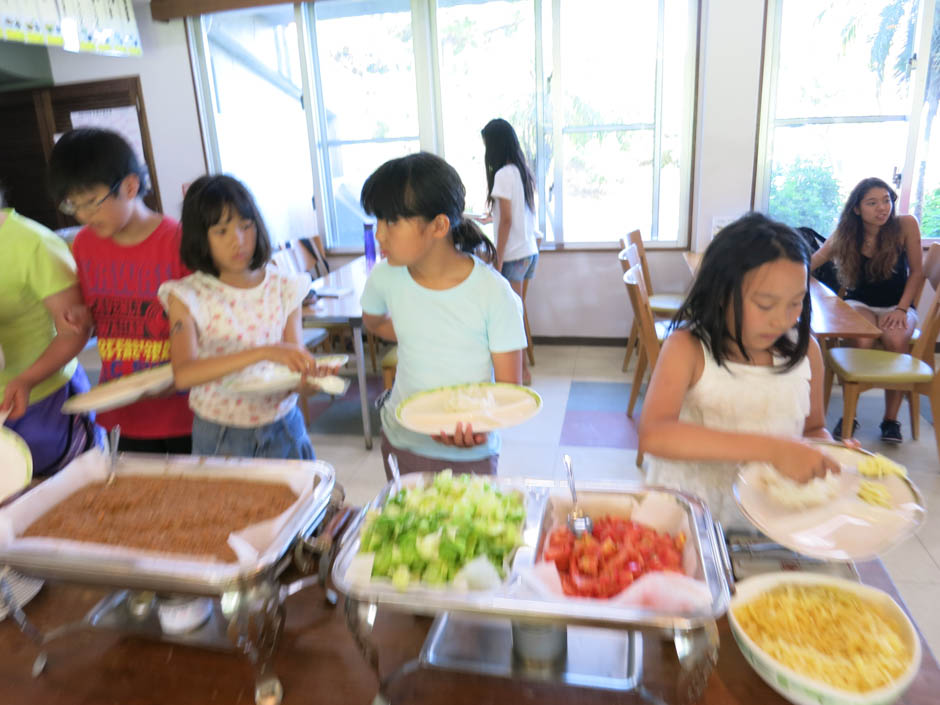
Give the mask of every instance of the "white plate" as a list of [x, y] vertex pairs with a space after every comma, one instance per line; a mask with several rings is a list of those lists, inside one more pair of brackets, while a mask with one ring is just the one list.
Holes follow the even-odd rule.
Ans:
[[[235, 393], [264, 395], [295, 391], [300, 386], [301, 374], [281, 365], [263, 363], [242, 374], [234, 376], [223, 385], [227, 390]], [[349, 380], [332, 375], [320, 378], [308, 377], [312, 384], [322, 383], [323, 392], [336, 396], [344, 394], [349, 385]], [[348, 361], [348, 355], [329, 355], [315, 358], [318, 366], [341, 367]]]
[[[13, 600], [19, 607], [23, 607], [36, 595], [43, 585], [43, 581], [39, 579], [26, 577], [9, 569], [8, 567], [4, 567], [0, 572], [10, 589]], [[5, 600], [0, 600], [0, 621], [4, 620], [8, 613]]]
[[776, 542], [801, 554], [827, 560], [863, 560], [876, 557], [910, 536], [924, 520], [926, 511], [921, 493], [909, 479], [891, 475], [876, 480], [885, 485], [891, 497], [891, 508], [872, 505], [858, 498], [857, 493], [862, 478], [857, 473], [858, 462], [870, 454], [864, 451], [856, 451], [840, 445], [823, 444], [820, 449], [841, 464], [843, 471], [839, 476], [840, 488], [834, 499], [810, 508], [793, 509], [779, 504], [766, 493], [750, 468], [739, 473], [733, 488], [735, 498], [743, 513], [760, 530]]
[[[736, 584], [736, 592], [727, 613], [733, 636], [747, 661], [764, 681], [789, 701], [798, 705], [885, 705], [898, 699], [917, 674], [921, 661], [920, 637], [910, 620], [896, 602], [884, 591], [852, 581], [811, 572], [798, 572], [789, 571], [752, 576]], [[885, 616], [890, 617], [900, 629], [902, 638], [911, 655], [909, 668], [892, 682], [876, 690], [859, 693], [842, 690], [823, 682], [812, 679], [783, 665], [761, 649], [741, 627], [735, 615], [735, 609], [755, 599], [765, 592], [786, 584], [821, 585], [848, 591], [879, 608]]]
[[[439, 388], [416, 393], [399, 404], [396, 410], [396, 418], [403, 427], [418, 433], [434, 435], [444, 431], [453, 432], [457, 423], [471, 424], [475, 432], [484, 432], [513, 426], [528, 420], [541, 410], [543, 400], [535, 391], [522, 386], [505, 383], [474, 383]], [[493, 405], [486, 408], [452, 411], [448, 409], [457, 393], [469, 395], [491, 395]]]
[[11, 429], [0, 426], [0, 502], [6, 498], [30, 484], [32, 473], [32, 457], [30, 449], [23, 439]]
[[88, 392], [70, 398], [62, 405], [62, 412], [69, 414], [91, 412], [104, 412], [136, 402], [146, 394], [158, 394], [173, 387], [173, 373], [171, 364], [163, 364], [148, 369], [119, 377], [96, 386]]

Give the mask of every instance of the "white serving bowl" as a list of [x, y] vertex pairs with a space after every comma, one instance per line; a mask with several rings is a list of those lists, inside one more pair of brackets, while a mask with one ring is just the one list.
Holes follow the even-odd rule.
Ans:
[[[748, 662], [765, 682], [789, 701], [798, 705], [888, 705], [895, 702], [910, 684], [919, 669], [922, 657], [920, 639], [914, 626], [899, 605], [884, 591], [848, 580], [821, 574], [801, 572], [778, 572], [759, 575], [742, 581], [736, 585], [736, 593], [730, 604], [728, 616], [734, 638]], [[894, 681], [878, 689], [862, 693], [844, 690], [800, 674], [775, 660], [759, 647], [744, 631], [735, 617], [734, 610], [768, 591], [786, 584], [830, 586], [854, 593], [869, 602], [881, 607], [900, 629], [901, 638], [912, 657], [907, 669]]]

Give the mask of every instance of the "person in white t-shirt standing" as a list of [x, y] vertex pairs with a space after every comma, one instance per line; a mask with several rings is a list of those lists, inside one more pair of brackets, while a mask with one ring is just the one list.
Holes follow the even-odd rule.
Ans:
[[[494, 266], [509, 282], [514, 292], [523, 299], [523, 282], [534, 277], [538, 256], [538, 246], [534, 223], [534, 178], [526, 163], [517, 135], [511, 124], [504, 119], [496, 118], [487, 123], [481, 132], [485, 147], [484, 159], [487, 179], [487, 202], [495, 227], [497, 258]], [[523, 355], [523, 382], [528, 385], [532, 379]]]

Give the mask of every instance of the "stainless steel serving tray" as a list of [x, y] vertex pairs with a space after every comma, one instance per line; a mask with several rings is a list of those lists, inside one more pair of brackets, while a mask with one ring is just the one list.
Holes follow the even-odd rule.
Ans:
[[[655, 491], [673, 496], [688, 519], [689, 535], [686, 540], [694, 549], [695, 565], [689, 576], [704, 581], [712, 598], [708, 607], [690, 613], [671, 613], [647, 608], [621, 606], [603, 600], [555, 599], [519, 595], [520, 569], [532, 565], [541, 551], [553, 505], [567, 494], [567, 489], [550, 483], [528, 480], [494, 478], [492, 483], [500, 489], [522, 491], [525, 497], [526, 517], [523, 533], [523, 543], [514, 560], [512, 572], [499, 590], [484, 592], [464, 592], [424, 586], [412, 586], [400, 591], [386, 581], [376, 580], [368, 582], [351, 579], [347, 574], [359, 550], [361, 529], [367, 510], [381, 508], [393, 493], [392, 483], [386, 486], [372, 502], [364, 508], [356, 522], [344, 536], [333, 570], [333, 580], [338, 589], [352, 599], [413, 613], [431, 615], [447, 611], [502, 617], [520, 621], [558, 623], [619, 628], [638, 626], [684, 629], [695, 628], [724, 614], [730, 600], [729, 584], [724, 570], [716, 532], [708, 509], [699, 498], [678, 491], [637, 485], [579, 484], [578, 495], [582, 504], [589, 508], [592, 498], [608, 500], [638, 500], [648, 492]], [[410, 474], [402, 477], [403, 484], [431, 481], [431, 474]]]
[[[110, 547], [102, 546], [101, 555], [75, 555], [54, 546], [43, 547], [18, 545], [11, 526], [12, 517], [18, 516], [33, 503], [48, 502], [48, 493], [56, 490], [55, 483], [67, 480], [74, 463], [99, 461], [86, 453], [55, 476], [34, 488], [0, 511], [0, 562], [31, 576], [80, 583], [178, 593], [216, 595], [253, 583], [275, 570], [298, 537], [306, 537], [315, 529], [326, 513], [335, 483], [335, 473], [332, 466], [322, 461], [305, 461], [185, 456], [160, 456], [126, 453], [119, 456], [116, 475], [214, 475], [225, 478], [275, 481], [289, 476], [312, 480], [314, 486], [306, 499], [298, 504], [254, 562], [237, 564], [201, 561], [196, 557], [183, 561], [166, 560], [157, 552], [124, 548], [122, 556], [111, 555]], [[89, 543], [82, 547], [94, 552], [99, 545]]]

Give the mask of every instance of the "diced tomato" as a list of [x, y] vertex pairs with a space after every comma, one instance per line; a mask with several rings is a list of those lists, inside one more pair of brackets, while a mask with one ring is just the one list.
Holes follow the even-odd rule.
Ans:
[[673, 571], [681, 573], [682, 553], [686, 540], [685, 533], [679, 533], [675, 538], [628, 520], [606, 516], [595, 520], [593, 532], [576, 538], [566, 526], [558, 527], [548, 535], [543, 553], [543, 560], [555, 562], [561, 581], [562, 589], [566, 595], [607, 598], [618, 594], [644, 573], [654, 571]]

